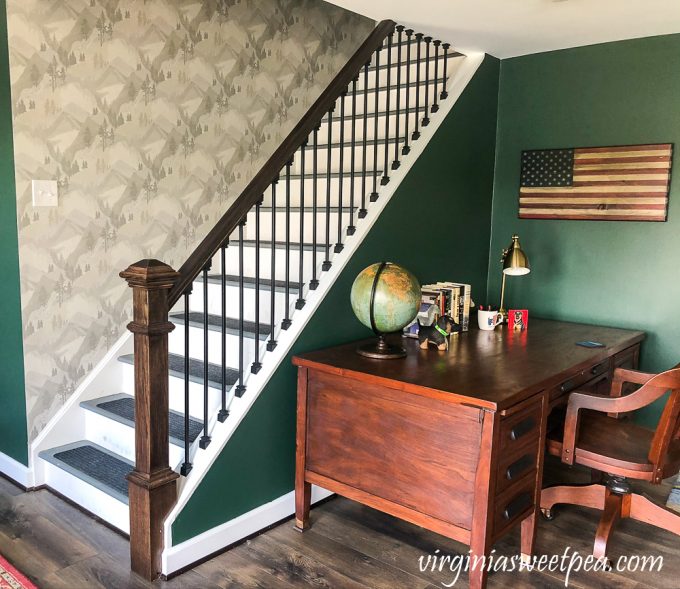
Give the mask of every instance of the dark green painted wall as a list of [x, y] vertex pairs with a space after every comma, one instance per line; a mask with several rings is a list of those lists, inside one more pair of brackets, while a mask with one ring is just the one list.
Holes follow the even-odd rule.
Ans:
[[28, 465], [28, 447], [25, 396], [19, 273], [18, 247], [12, 125], [7, 29], [5, 0], [0, 0], [0, 175], [2, 181], [0, 188], [0, 282], [0, 298], [3, 314], [3, 327], [0, 331], [0, 347], [2, 351], [0, 365], [0, 398], [2, 405], [0, 412], [0, 451], [24, 464]]
[[[518, 220], [518, 193], [521, 149], [675, 142], [674, 171], [680, 172], [680, 34], [592, 46], [504, 60], [501, 65], [501, 85], [489, 276], [489, 294], [497, 298], [500, 288], [500, 250], [509, 244], [512, 233], [517, 231], [532, 263], [532, 272], [528, 276], [509, 279], [508, 304], [529, 310], [532, 315], [582, 322], [643, 329], [649, 334], [643, 346], [641, 369], [652, 371], [667, 369], [680, 361], [680, 180], [672, 182], [668, 223]], [[658, 404], [640, 414], [642, 422], [655, 423], [659, 410]]]
[[[412, 270], [422, 282], [451, 279], [472, 283], [473, 295], [486, 292], [488, 254], [495, 143], [499, 61], [488, 56], [460, 99], [410, 172], [293, 347], [293, 354], [367, 337], [369, 333], [354, 317], [349, 304], [349, 291], [355, 275], [372, 262], [387, 260], [397, 262]], [[173, 543], [179, 543], [283, 495], [293, 489], [295, 428], [296, 373], [288, 357], [276, 372], [173, 526]]]

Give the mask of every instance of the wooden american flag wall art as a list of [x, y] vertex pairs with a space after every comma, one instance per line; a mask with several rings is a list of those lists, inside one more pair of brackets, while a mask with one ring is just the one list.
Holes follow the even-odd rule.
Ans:
[[673, 144], [668, 144], [538, 150], [522, 151], [519, 217], [526, 219], [550, 219], [632, 221], [666, 221], [671, 172]]

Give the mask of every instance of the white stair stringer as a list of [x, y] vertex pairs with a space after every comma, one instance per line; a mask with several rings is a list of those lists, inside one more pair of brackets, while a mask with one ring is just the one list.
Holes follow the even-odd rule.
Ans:
[[[379, 187], [379, 199], [369, 206], [367, 216], [356, 223], [356, 234], [347, 238], [342, 252], [333, 254], [331, 269], [319, 275], [320, 283], [317, 289], [306, 293], [306, 305], [300, 310], [294, 311], [292, 326], [287, 330], [279, 330], [277, 334], [278, 345], [272, 352], [268, 352], [260, 373], [248, 375], [246, 395], [232, 400], [229, 418], [223, 423], [216, 423], [211, 432], [212, 441], [207, 449], [196, 452], [192, 469], [188, 476], [179, 480], [179, 499], [164, 522], [164, 549], [162, 557], [162, 574], [169, 575], [292, 514], [293, 504], [290, 493], [252, 511], [175, 546], [172, 540], [172, 525], [226, 445], [257, 398], [288, 353], [291, 347], [374, 224], [414, 164], [418, 159], [472, 78], [484, 59], [484, 53], [471, 53], [465, 57], [448, 84], [448, 98], [440, 102], [439, 111], [430, 116], [430, 124], [420, 129], [421, 137], [412, 143], [410, 153], [402, 159], [400, 168], [390, 171], [390, 183]], [[313, 497], [318, 499], [329, 494], [320, 489], [315, 489]]]

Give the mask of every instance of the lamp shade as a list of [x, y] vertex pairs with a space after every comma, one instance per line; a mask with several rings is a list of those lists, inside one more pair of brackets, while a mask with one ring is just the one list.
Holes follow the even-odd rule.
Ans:
[[522, 249], [519, 242], [519, 237], [516, 235], [512, 235], [512, 242], [506, 251], [503, 260], [503, 273], [507, 275], [516, 276], [527, 275], [530, 271], [530, 266], [528, 258]]

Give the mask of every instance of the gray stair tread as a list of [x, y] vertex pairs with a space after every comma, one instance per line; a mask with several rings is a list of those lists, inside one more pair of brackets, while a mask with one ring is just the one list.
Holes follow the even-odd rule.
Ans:
[[[255, 247], [256, 241], [252, 240], [244, 239], [243, 242], [244, 247]], [[274, 244], [276, 249], [285, 249], [286, 245], [285, 241], [276, 241]], [[261, 240], [259, 245], [264, 248], [271, 248], [273, 242], [269, 241]], [[290, 250], [296, 251], [300, 249], [300, 244], [296, 242], [290, 242]], [[302, 245], [305, 251], [313, 249], [313, 243], [304, 243]], [[238, 247], [239, 243], [239, 239], [234, 239], [229, 242], [230, 247]], [[325, 250], [325, 245], [317, 242], [316, 249], [320, 251]], [[329, 248], [332, 249], [333, 245], [332, 243]], [[319, 207], [320, 211], [323, 207]]]
[[[338, 148], [342, 145], [346, 147], [351, 147], [351, 141], [347, 139], [347, 133], [345, 133], [345, 142], [342, 144], [338, 141], [339, 142], [332, 142], [331, 145], [332, 148]], [[387, 142], [388, 144], [401, 143], [405, 141], [404, 137], [397, 138], [393, 137], [389, 137]], [[373, 146], [375, 142], [375, 140], [371, 138], [366, 140], [366, 144]], [[319, 149], [325, 149], [328, 147], [328, 143], [321, 144], [317, 144]], [[378, 145], [384, 145], [386, 142], [384, 138], [378, 138]], [[363, 145], [363, 139], [357, 139], [355, 144], [359, 147]], [[356, 177], [356, 171], [355, 174]]]
[[[424, 43], [421, 51], [421, 58], [418, 62], [417, 56], [413, 50], [411, 54], [411, 60], [407, 63], [406, 58], [407, 54], [406, 49], [402, 49], [402, 61], [399, 63], [394, 59], [390, 67], [395, 68], [399, 65], [403, 67], [415, 65], [416, 63], [424, 64], [427, 60]], [[440, 46], [439, 53], [439, 57], [440, 61], [439, 65], [441, 70], [443, 67], [443, 60], [446, 55], [449, 59], [464, 56], [460, 52], [450, 50], [446, 54]], [[435, 60], [435, 49], [432, 44], [430, 51], [430, 64], [434, 66]], [[403, 48], [409, 44], [406, 40], [405, 42], [392, 44], [392, 50], [396, 49], [401, 45]], [[388, 58], [384, 57], [381, 61], [379, 69], [384, 71], [388, 66], [383, 62]], [[369, 67], [369, 72], [374, 72], [376, 68], [374, 59]], [[381, 49], [387, 49], [386, 45]], [[415, 44], [415, 41], [410, 42]]]
[[[204, 381], [204, 361], [193, 358], [189, 358], [189, 381], [203, 385]], [[169, 353], [169, 375], [183, 379], [185, 375], [184, 364], [185, 360], [183, 355]], [[208, 362], [208, 386], [212, 388], [221, 389], [222, 385], [222, 367]], [[238, 371], [231, 368], [226, 368], [226, 381], [227, 389], [231, 388], [238, 380]], [[129, 364], [134, 364], [134, 354], [128, 354], [118, 357], [119, 361]]]
[[[277, 202], [282, 202], [284, 201], [279, 199], [285, 199], [285, 184], [286, 176], [284, 172], [279, 179], [279, 189], [277, 192]], [[375, 171], [373, 170], [366, 170], [366, 178], [372, 178], [374, 175], [378, 176], [382, 175], [382, 170]], [[313, 181], [313, 171], [307, 171], [304, 176], [306, 181]], [[289, 175], [291, 180], [302, 180], [302, 175], [298, 173]], [[355, 173], [355, 181], [360, 181], [362, 176], [361, 170], [357, 170]], [[318, 172], [318, 180], [325, 180], [327, 175], [325, 171], [323, 172]], [[342, 174], [343, 178], [350, 180], [352, 174], [348, 171], [343, 171]], [[332, 179], [341, 177], [339, 172], [331, 172], [330, 176]], [[320, 202], [323, 195], [321, 192], [319, 196], [319, 200]], [[310, 192], [309, 196], [310, 200], [312, 196]], [[319, 209], [321, 209], [323, 205], [319, 205]]]
[[[439, 85], [443, 82], [448, 81], [449, 77], [440, 76], [437, 78], [432, 77], [428, 80], [424, 79], [424, 75], [419, 85], [417, 79], [416, 81], [412, 81], [407, 85], [404, 81], [400, 86], [401, 89], [408, 88], [414, 88], [421, 86], [436, 84]], [[356, 95], [363, 94], [367, 92], [370, 94], [377, 92], [374, 86], [367, 89], [357, 89]], [[383, 92], [388, 89], [387, 85], [377, 87], [378, 92]], [[398, 89], [397, 88], [396, 80], [394, 80], [389, 87], [392, 90]]]
[[80, 441], [40, 452], [40, 457], [124, 503], [128, 504], [128, 484], [126, 477], [133, 469], [132, 462], [98, 445], [88, 441]]
[[[334, 205], [329, 208], [332, 213], [336, 213], [340, 210], [347, 213], [351, 210], [358, 210], [357, 206], [352, 207], [346, 206], [339, 207]], [[268, 205], [266, 206], [264, 205], [260, 207], [260, 212], [272, 212], [272, 207]], [[296, 205], [291, 205], [291, 213], [300, 213], [300, 206]], [[314, 212], [314, 208], [311, 206], [306, 206], [302, 209], [306, 213], [310, 213]], [[276, 206], [276, 212], [285, 213], [287, 208], [284, 206]], [[322, 210], [320, 205], [317, 210]], [[325, 206], [324, 206], [322, 211], [325, 211]]]
[[[190, 326], [203, 328], [204, 324], [204, 314], [201, 312], [189, 312], [189, 319]], [[214, 331], [221, 331], [222, 327], [222, 316], [209, 314], [208, 317], [208, 329]], [[226, 322], [227, 332], [232, 335], [238, 335], [239, 331], [239, 319], [228, 317]], [[256, 325], [254, 321], [244, 321], [244, 335], [254, 340]], [[266, 340], [271, 331], [270, 325], [260, 323], [260, 327], [259, 331], [260, 339]], [[184, 324], [184, 312], [170, 314], [170, 318], [173, 323]]]
[[[134, 397], [122, 393], [86, 401], [80, 403], [82, 407], [134, 428]], [[169, 418], [169, 432], [170, 442], [179, 446], [184, 446], [184, 414], [170, 409]], [[203, 429], [202, 422], [190, 417], [189, 422], [189, 438], [190, 444], [194, 442]]]
[[[239, 276], [235, 275], [226, 275], [226, 282], [228, 286], [239, 286]], [[264, 291], [271, 290], [272, 281], [270, 279], [260, 278], [260, 290]], [[253, 289], [255, 288], [255, 278], [248, 276], [244, 278], [244, 288]], [[277, 292], [285, 292], [286, 284], [285, 280], [275, 280], [274, 286]], [[214, 274], [208, 276], [208, 282], [216, 284], [221, 284], [221, 275]], [[291, 281], [289, 285], [290, 292], [297, 292], [299, 288], [299, 283]]]
[[[417, 113], [416, 108], [413, 106], [408, 109], [404, 108], [399, 109], [399, 111], [391, 108], [389, 112], [382, 110], [378, 111], [378, 117], [385, 117], [388, 113], [391, 117], [397, 114]], [[335, 110], [331, 119], [333, 122], [337, 122], [341, 120], [340, 115], [334, 114], [337, 112]], [[325, 115], [323, 119], [322, 118], [322, 123], [328, 123], [328, 115]], [[375, 117], [375, 112], [368, 112], [369, 119]], [[361, 119], [363, 116], [362, 112], [357, 115], [357, 120]], [[423, 112], [425, 107], [421, 106], [419, 109], [419, 112]], [[347, 120], [351, 117], [347, 116], [346, 115], [345, 120]], [[368, 107], [372, 106], [370, 103]]]
[[[393, 39], [392, 46], [393, 49], [401, 45], [402, 47], [411, 44], [417, 44], [418, 40], [416, 39], [415, 34], [412, 34], [410, 41], [404, 32], [402, 40], [400, 43], [397, 39]], [[465, 54], [460, 53], [456, 51], [449, 47], [449, 57], [454, 56], [465, 56]], [[380, 51], [388, 50], [389, 46], [387, 41], [384, 41], [382, 47], [381, 45]], [[425, 41], [422, 41], [423, 47], [422, 51], [424, 52]], [[398, 34], [398, 32], [394, 32], [395, 38]], [[431, 48], [432, 55], [434, 50], [432, 46]]]

